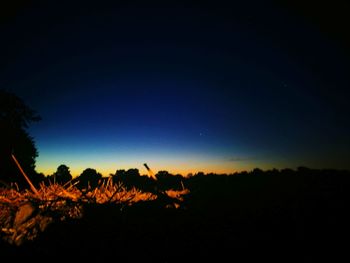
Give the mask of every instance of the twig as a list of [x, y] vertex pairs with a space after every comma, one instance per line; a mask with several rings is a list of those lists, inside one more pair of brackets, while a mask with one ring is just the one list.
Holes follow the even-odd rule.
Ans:
[[41, 199], [40, 196], [39, 192], [37, 190], [28, 177], [23, 170], [21, 166], [14, 155], [15, 154], [11, 154], [12, 157], [22, 174], [30, 186], [31, 189], [38, 198]]

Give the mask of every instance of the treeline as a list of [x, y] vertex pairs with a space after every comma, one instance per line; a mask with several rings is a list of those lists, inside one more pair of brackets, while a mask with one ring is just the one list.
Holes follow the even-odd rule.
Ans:
[[105, 181], [110, 179], [115, 183], [121, 183], [127, 188], [135, 187], [144, 191], [152, 191], [156, 188], [159, 190], [165, 190], [169, 189], [180, 190], [184, 188], [189, 188], [198, 191], [206, 191], [211, 192], [215, 191], [222, 192], [234, 190], [236, 192], [254, 190], [260, 190], [269, 193], [280, 191], [285, 194], [291, 191], [300, 191], [307, 188], [311, 190], [324, 192], [331, 191], [344, 191], [344, 188], [349, 185], [350, 179], [350, 170], [324, 169], [313, 169], [305, 167], [299, 167], [295, 170], [291, 169], [281, 169], [263, 170], [256, 168], [250, 171], [245, 171], [228, 174], [205, 173], [201, 172], [184, 176], [177, 174], [172, 174], [167, 171], [158, 171], [153, 178], [147, 175], [140, 174], [139, 170], [135, 168], [126, 170], [122, 169], [118, 170], [107, 177], [103, 177], [96, 169], [90, 168], [85, 169], [80, 175], [74, 178], [71, 174], [68, 166], [61, 164], [52, 175], [46, 176], [40, 174], [35, 184], [43, 183], [75, 184], [80, 189], [97, 187]]

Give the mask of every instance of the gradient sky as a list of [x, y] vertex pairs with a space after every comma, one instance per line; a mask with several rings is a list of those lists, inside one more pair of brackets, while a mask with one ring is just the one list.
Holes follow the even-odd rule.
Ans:
[[263, 169], [305, 166], [313, 168], [350, 168], [349, 79], [349, 43], [345, 24], [349, 5], [337, 0], [333, 6], [325, 6], [315, 1], [309, 5], [295, 4], [293, 0], [286, 4], [278, 4], [274, 1], [248, 1], [227, 5], [214, 1], [195, 4], [177, 2], [164, 4], [127, 2], [110, 5], [73, 1], [24, 1], [1, 12], [1, 50], [0, 87], [16, 94], [41, 115], [42, 120], [31, 125], [29, 132], [34, 138], [38, 149], [37, 170], [46, 174], [53, 173], [60, 164], [67, 164], [75, 176], [87, 168], [95, 168], [106, 176], [118, 169], [138, 168], [142, 174], [146, 173], [143, 163], [147, 163], [154, 171], [163, 170], [185, 174], [197, 171], [226, 173], [258, 167]]

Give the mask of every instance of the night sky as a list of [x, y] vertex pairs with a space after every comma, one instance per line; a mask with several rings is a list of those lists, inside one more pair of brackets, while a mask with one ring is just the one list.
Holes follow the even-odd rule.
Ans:
[[143, 163], [147, 163], [154, 171], [167, 170], [173, 173], [206, 172], [229, 173], [243, 170], [299, 167], [350, 169], [349, 50], [348, 28], [350, 7], [345, 1], [330, 1], [329, 6], [312, 1], [305, 4], [294, 1], [233, 1], [230, 5], [213, 1], [196, 3], [163, 1], [159, 3], [122, 1], [112, 5], [97, 1], [38, 1], [14, 1], [13, 5], [1, 7], [0, 88], [13, 92], [41, 115], [42, 121], [31, 124], [29, 133], [34, 137], [39, 153], [36, 164], [39, 172], [51, 175], [61, 163], [69, 166], [73, 175], [79, 175], [86, 167], [94, 168], [105, 176], [119, 169], [138, 168], [142, 174], [146, 173]]

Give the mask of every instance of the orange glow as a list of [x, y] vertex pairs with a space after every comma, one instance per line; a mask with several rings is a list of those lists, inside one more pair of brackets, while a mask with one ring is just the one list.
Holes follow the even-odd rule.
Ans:
[[[68, 166], [73, 177], [77, 177], [87, 168], [91, 168], [95, 169], [105, 177], [107, 177], [111, 174], [115, 174], [116, 170], [126, 170], [135, 168], [139, 170], [140, 174], [152, 177], [159, 171], [167, 171], [172, 174], [180, 174], [184, 176], [201, 172], [206, 173], [229, 174], [246, 170], [248, 171], [258, 167], [262, 169], [283, 168], [289, 165], [279, 160], [273, 160], [267, 163], [265, 159], [257, 160], [259, 159], [249, 160], [231, 161], [232, 158], [225, 156], [218, 157], [202, 154], [173, 154], [175, 156], [163, 154], [151, 154], [129, 155], [121, 153], [117, 155], [103, 154], [104, 153], [91, 155], [87, 154], [78, 156], [74, 155], [54, 156], [45, 155], [39, 156], [36, 163], [37, 171], [49, 176], [54, 173], [59, 165], [64, 164]], [[142, 164], [147, 163], [152, 169], [149, 170]]]

